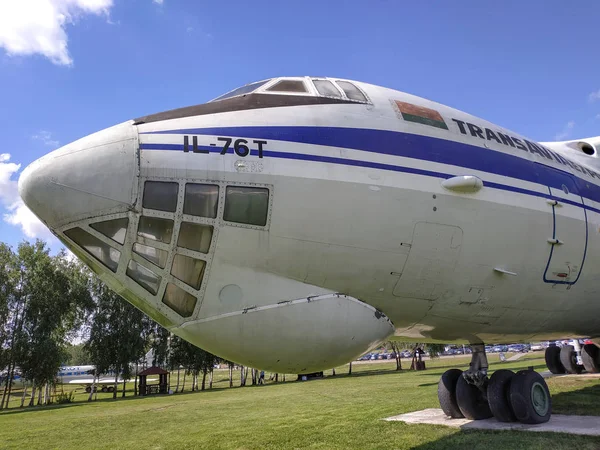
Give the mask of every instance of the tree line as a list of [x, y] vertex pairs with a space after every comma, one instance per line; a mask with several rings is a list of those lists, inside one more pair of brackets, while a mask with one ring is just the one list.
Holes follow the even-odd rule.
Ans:
[[[134, 307], [122, 299], [81, 263], [62, 252], [53, 256], [44, 242], [39, 240], [34, 243], [22, 242], [16, 250], [0, 242], [0, 372], [1, 388], [0, 409], [7, 407], [15, 377], [20, 376], [25, 383], [21, 403], [23, 407], [29, 389], [29, 405], [48, 403], [52, 389], [56, 387], [56, 376], [61, 366], [70, 361], [70, 351], [77, 347], [79, 365], [88, 364], [95, 366], [95, 372], [91, 374], [95, 382], [100, 374], [115, 373], [113, 397], [117, 398], [117, 385], [119, 378], [126, 380], [132, 378], [145, 363], [144, 357], [150, 349], [154, 357], [154, 364], [176, 370], [179, 379], [179, 367], [184, 369], [184, 382], [187, 375], [193, 377], [192, 390], [205, 389], [207, 376], [212, 387], [212, 370], [218, 358], [173, 335]], [[72, 341], [81, 341], [82, 345], [72, 346]], [[124, 381], [122, 395], [126, 395]], [[92, 387], [89, 400], [94, 392]]]

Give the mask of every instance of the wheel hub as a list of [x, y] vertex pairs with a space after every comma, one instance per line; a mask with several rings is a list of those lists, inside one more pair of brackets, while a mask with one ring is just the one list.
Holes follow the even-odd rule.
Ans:
[[531, 398], [533, 407], [535, 411], [538, 415], [543, 416], [547, 414], [549, 406], [549, 399], [545, 390], [543, 386], [539, 382], [535, 382], [532, 386], [531, 391]]

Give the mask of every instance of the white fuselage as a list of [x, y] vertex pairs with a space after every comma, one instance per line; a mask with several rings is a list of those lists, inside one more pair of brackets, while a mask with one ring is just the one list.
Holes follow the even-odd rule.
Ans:
[[[305, 372], [329, 367], [348, 360], [390, 335], [427, 341], [486, 342], [528, 341], [573, 336], [598, 336], [600, 329], [600, 303], [597, 298], [600, 281], [600, 166], [594, 156], [578, 156], [575, 150], [549, 144], [541, 145], [463, 112], [409, 94], [358, 82], [369, 101], [256, 108], [123, 123], [62, 148], [33, 164], [19, 184], [26, 203], [65, 243], [121, 295], [175, 333], [212, 352], [238, 362], [282, 372]], [[229, 187], [250, 187], [269, 190], [266, 224], [251, 225], [225, 220]], [[188, 183], [218, 186], [216, 217], [200, 217], [183, 211]], [[109, 270], [64, 233], [77, 226], [113, 249], [113, 270]], [[143, 207], [146, 181], [174, 183], [177, 201], [171, 212]], [[213, 227], [205, 248], [192, 250], [177, 238], [183, 223]], [[184, 318], [163, 301], [169, 283], [197, 299]], [[141, 231], [141, 216], [166, 219], [172, 228], [170, 241], [161, 243]], [[116, 242], [88, 224], [126, 218], [126, 229]], [[174, 265], [192, 264], [203, 262], [201, 281], [195, 286], [182, 282]], [[471, 191], [450, 190], [441, 183], [457, 175], [482, 180], [483, 188]], [[149, 291], [131, 278], [128, 263], [150, 270], [156, 286]], [[151, 247], [167, 256], [156, 266], [131, 250], [135, 243]], [[252, 150], [246, 157], [232, 149], [238, 138]], [[221, 154], [227, 139], [232, 141], [227, 153]], [[51, 203], [58, 194], [67, 204]], [[176, 254], [190, 258], [181, 263]]]

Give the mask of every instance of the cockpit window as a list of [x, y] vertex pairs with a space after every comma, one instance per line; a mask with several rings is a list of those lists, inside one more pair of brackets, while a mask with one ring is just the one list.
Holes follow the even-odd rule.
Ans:
[[118, 265], [120, 256], [120, 252], [84, 230], [80, 228], [73, 228], [64, 232], [65, 235], [113, 272], [116, 272]]
[[128, 225], [128, 218], [122, 218], [111, 220], [93, 223], [90, 224], [91, 227], [97, 231], [117, 242], [120, 244], [124, 244], [125, 237]]
[[133, 252], [141, 256], [145, 259], [162, 268], [164, 268], [168, 257], [168, 252], [164, 250], [141, 244], [135, 243], [133, 246]]
[[171, 275], [195, 289], [199, 289], [201, 284], [206, 262], [202, 260], [190, 257], [184, 255], [176, 254], [173, 260], [171, 271]]
[[271, 80], [269, 79], [262, 81], [251, 83], [233, 90], [211, 101], [212, 102], [221, 100], [232, 97], [249, 93], [257, 89], [265, 84]]
[[269, 202], [269, 190], [264, 188], [252, 187], [228, 186], [226, 189], [226, 195], [224, 213], [224, 221], [260, 226], [265, 226], [267, 221]]
[[345, 81], [337, 81], [338, 86], [343, 89], [346, 95], [349, 99], [363, 102], [367, 102], [367, 100], [363, 93], [353, 84], [349, 82]]
[[184, 204], [183, 209], [183, 213], [201, 217], [215, 218], [217, 214], [219, 191], [219, 187], [215, 185], [198, 184], [188, 183], [185, 188]]
[[177, 245], [184, 248], [203, 253], [208, 253], [211, 243], [213, 231], [213, 226], [186, 222], [181, 222]]
[[174, 284], [168, 283], [163, 297], [162, 302], [183, 317], [190, 317], [193, 313], [197, 300], [195, 297]]
[[175, 212], [177, 206], [178, 188], [178, 183], [174, 182], [145, 181], [143, 201], [142, 206], [145, 208], [169, 212]]
[[325, 96], [342, 97], [340, 91], [335, 87], [333, 83], [327, 80], [312, 80], [319, 94]]
[[155, 273], [134, 261], [135, 260], [130, 260], [128, 264], [126, 272], [127, 276], [132, 279], [149, 292], [154, 295], [157, 293], [161, 281], [161, 277], [155, 274]]
[[173, 229], [174, 223], [172, 219], [166, 219], [142, 216], [140, 219], [138, 226], [138, 236], [167, 244], [171, 243], [171, 237]]
[[281, 80], [272, 86], [267, 89], [268, 92], [287, 92], [302, 93], [306, 93], [307, 91], [306, 87], [303, 81], [299, 80]]

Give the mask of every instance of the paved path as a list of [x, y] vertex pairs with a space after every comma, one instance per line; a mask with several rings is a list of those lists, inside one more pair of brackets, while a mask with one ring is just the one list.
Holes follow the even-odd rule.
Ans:
[[452, 419], [447, 417], [441, 409], [430, 408], [423, 410], [391, 417], [383, 419], [389, 421], [400, 421], [412, 424], [427, 424], [442, 425], [466, 429], [516, 430], [539, 432], [561, 432], [573, 434], [584, 435], [600, 436], [600, 417], [596, 416], [587, 416], [565, 415], [554, 414], [548, 423], [534, 425], [530, 425], [518, 423], [507, 423], [499, 422], [494, 418], [482, 420], [474, 421], [466, 419]]

